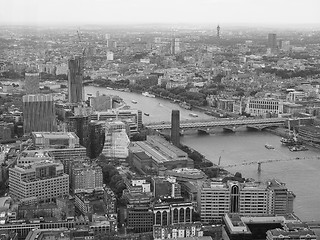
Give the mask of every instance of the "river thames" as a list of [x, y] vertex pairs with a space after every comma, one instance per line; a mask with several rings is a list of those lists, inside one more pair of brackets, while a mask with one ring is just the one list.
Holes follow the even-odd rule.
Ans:
[[[297, 152], [290, 152], [287, 147], [282, 146], [280, 142], [280, 137], [264, 131], [249, 131], [241, 129], [235, 133], [228, 133], [220, 131], [209, 135], [186, 135], [181, 138], [181, 143], [193, 148], [201, 153], [217, 165], [220, 155], [221, 159], [220, 165], [223, 166], [232, 173], [239, 172], [246, 178], [253, 178], [260, 181], [264, 181], [270, 179], [275, 178], [285, 183], [289, 190], [292, 190], [296, 196], [294, 203], [294, 212], [301, 220], [308, 221], [315, 220], [320, 221], [320, 157], [320, 150], [309, 147], [309, 151]], [[180, 120], [210, 119], [211, 117], [199, 112], [182, 109], [178, 105], [162, 99], [156, 98], [148, 98], [136, 93], [123, 92], [101, 88], [89, 86], [85, 88], [85, 94], [92, 94], [94, 97], [98, 90], [100, 94], [108, 94], [117, 95], [123, 99], [132, 108], [141, 110], [150, 116], [143, 115], [143, 123], [170, 121], [171, 117], [171, 112], [174, 108], [180, 110]], [[261, 161], [261, 172], [257, 172], [257, 163], [249, 164], [247, 163]], [[265, 144], [271, 144], [275, 149], [269, 149], [265, 148]], [[188, 116], [191, 112], [196, 114], [200, 117], [196, 118]], [[132, 103], [132, 99], [136, 101], [136, 104]]]

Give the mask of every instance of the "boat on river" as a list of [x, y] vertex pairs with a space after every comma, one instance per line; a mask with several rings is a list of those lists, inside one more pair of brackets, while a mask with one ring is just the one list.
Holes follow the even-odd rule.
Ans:
[[269, 144], [265, 144], [265, 148], [270, 149], [274, 149], [274, 147], [273, 146]]
[[198, 115], [194, 113], [190, 113], [189, 116], [194, 117], [198, 117]]
[[155, 95], [153, 94], [148, 93], [150, 92], [143, 92], [142, 95], [148, 97], [155, 98]]
[[303, 145], [297, 145], [295, 146], [290, 146], [289, 149], [291, 151], [306, 151], [309, 149]]

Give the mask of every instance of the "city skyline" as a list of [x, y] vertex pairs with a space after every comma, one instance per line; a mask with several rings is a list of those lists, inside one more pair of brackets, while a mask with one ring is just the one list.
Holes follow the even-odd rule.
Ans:
[[195, 23], [229, 24], [282, 25], [294, 24], [307, 25], [316, 25], [320, 24], [320, 19], [317, 15], [317, 11], [320, 7], [320, 2], [316, 0], [284, 0], [280, 1], [272, 0], [267, 1], [247, 0], [203, 0], [199, 1], [193, 0], [176, 0], [172, 1], [166, 0], [97, 0], [70, 0], [66, 1], [60, 0], [47, 0], [43, 1], [35, 0], [3, 0], [0, 12], [0, 24], [34, 24], [38, 25], [53, 24], [108, 24], [163, 23]]

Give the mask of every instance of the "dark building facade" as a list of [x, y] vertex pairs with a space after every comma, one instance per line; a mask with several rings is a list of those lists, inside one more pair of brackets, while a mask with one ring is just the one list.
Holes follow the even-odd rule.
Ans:
[[68, 64], [68, 99], [70, 103], [77, 103], [82, 101], [83, 99], [83, 58], [82, 58], [78, 56], [73, 58], [69, 59]]
[[85, 146], [83, 147], [88, 147], [89, 141], [89, 127], [90, 117], [88, 116], [73, 116], [68, 118], [68, 126], [67, 131], [71, 132], [75, 132], [78, 137], [79, 137], [79, 141], [80, 145]]
[[87, 156], [88, 156], [92, 159], [98, 157], [101, 153], [104, 145], [105, 139], [105, 132], [104, 125], [105, 123], [101, 121], [93, 121], [89, 123], [89, 136], [88, 138], [89, 140], [87, 148]]
[[24, 133], [39, 132], [54, 132], [56, 127], [55, 108], [52, 95], [48, 94], [47, 95], [43, 94], [37, 94], [35, 95], [27, 95], [23, 96], [23, 125]]
[[276, 34], [272, 33], [269, 33], [268, 36], [268, 48], [275, 49], [277, 48], [277, 38]]
[[172, 110], [171, 121], [171, 140], [174, 145], [178, 147], [180, 146], [180, 137], [179, 133], [180, 129], [180, 111], [178, 110]]

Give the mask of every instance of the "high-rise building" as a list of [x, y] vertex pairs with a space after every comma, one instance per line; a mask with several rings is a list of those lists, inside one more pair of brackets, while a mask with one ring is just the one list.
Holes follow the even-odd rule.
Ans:
[[128, 157], [129, 153], [128, 148], [130, 141], [126, 132], [126, 127], [124, 123], [119, 121], [115, 121], [117, 122], [112, 122], [106, 123], [105, 128], [105, 141], [104, 146], [102, 152], [105, 156], [110, 158], [125, 159]]
[[51, 201], [59, 197], [67, 196], [69, 193], [69, 176], [64, 173], [63, 165], [59, 162], [46, 160], [45, 161], [21, 166], [17, 166], [9, 169], [9, 191], [11, 196], [17, 199], [26, 204], [30, 203]]
[[269, 33], [268, 36], [268, 48], [271, 48], [273, 50], [277, 48], [277, 35], [274, 33]]
[[35, 131], [39, 131], [39, 132], [43, 131], [50, 132], [55, 131], [56, 125], [55, 108], [52, 95], [50, 94], [45, 95], [43, 94], [38, 94], [34, 95], [27, 95], [23, 96], [23, 116], [24, 118], [23, 123], [24, 133], [30, 133]]
[[87, 147], [88, 147], [89, 142], [89, 127], [90, 117], [88, 116], [72, 116], [74, 117], [69, 117], [67, 123], [67, 131], [72, 132], [73, 132], [79, 137], [79, 141], [80, 145]]
[[25, 86], [26, 94], [35, 94], [39, 93], [39, 86], [40, 74], [38, 73], [27, 73], [26, 71], [25, 76]]
[[180, 51], [180, 39], [178, 38], [173, 38], [171, 44], [171, 54], [176, 55], [174, 54], [178, 54]]
[[178, 147], [180, 146], [180, 111], [178, 110], [172, 110], [171, 121], [171, 140], [174, 145]]
[[220, 26], [218, 24], [217, 29], [217, 38], [220, 39]]
[[105, 128], [104, 130], [105, 122], [103, 121], [93, 121], [89, 123], [89, 144], [87, 148], [87, 154], [91, 159], [96, 158], [101, 154], [104, 145], [105, 137]]
[[83, 67], [84, 63], [83, 62], [83, 58], [77, 56], [68, 60], [68, 99], [70, 103], [75, 103], [82, 102], [83, 100]]

